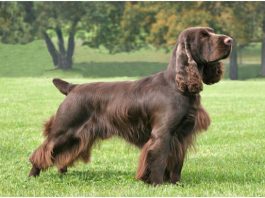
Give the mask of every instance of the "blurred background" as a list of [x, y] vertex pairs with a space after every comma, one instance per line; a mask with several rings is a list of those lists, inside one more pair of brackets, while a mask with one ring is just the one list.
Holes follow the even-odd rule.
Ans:
[[[153, 196], [238, 196], [265, 197], [265, 135], [264, 131], [265, 101], [265, 2], [207, 2], [203, 1], [189, 2], [92, 2], [0, 2], [0, 151], [0, 196], [49, 196], [136, 196], [140, 197]], [[37, 179], [28, 179], [27, 176], [31, 165], [27, 159], [42, 141], [42, 123], [54, 113], [65, 97], [52, 84], [51, 79], [55, 77], [63, 78], [72, 83], [107, 81], [134, 80], [162, 70], [166, 68], [179, 33], [190, 26], [211, 26], [217, 33], [230, 35], [235, 40], [232, 53], [225, 61], [225, 80], [212, 86], [205, 86], [202, 95], [202, 103], [209, 113], [212, 123], [207, 132], [198, 137], [196, 152], [189, 152], [187, 160], [184, 165], [181, 184], [176, 186], [168, 184], [153, 188], [134, 179], [139, 153], [138, 149], [117, 138], [110, 139], [93, 149], [92, 162], [88, 165], [81, 163], [75, 168], [71, 168], [65, 176], [59, 176], [56, 169], [49, 169]]]
[[201, 2], [196, 2], [0, 2], [0, 77], [30, 77], [51, 76], [88, 77], [107, 77], [120, 76], [136, 77], [148, 75], [166, 68], [169, 59], [178, 34], [185, 28], [193, 26], [210, 26], [218, 33], [230, 35], [235, 41], [230, 59], [226, 60], [226, 70], [225, 77], [234, 80], [239, 79], [241, 80], [265, 76], [265, 2]]

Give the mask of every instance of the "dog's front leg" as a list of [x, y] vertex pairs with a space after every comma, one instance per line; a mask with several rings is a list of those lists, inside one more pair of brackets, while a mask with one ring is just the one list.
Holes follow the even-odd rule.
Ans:
[[175, 164], [174, 166], [172, 171], [171, 169], [170, 176], [170, 182], [174, 184], [180, 181], [182, 168], [183, 167], [184, 159], [184, 155], [183, 157], [179, 157], [177, 160], [176, 162], [175, 160]]
[[167, 162], [167, 167], [165, 172], [164, 177], [166, 181], [174, 184], [180, 181], [181, 175], [181, 173], [185, 157], [187, 149], [187, 144], [182, 141], [181, 142], [177, 136], [173, 136], [171, 140], [170, 154], [169, 154]]
[[161, 132], [154, 130], [153, 129], [152, 136], [150, 139], [145, 145], [142, 150], [141, 157], [140, 156], [139, 166], [136, 178], [144, 181], [145, 182], [150, 183], [154, 185], [162, 184], [163, 183], [164, 175], [167, 163], [168, 156], [170, 148], [169, 144], [170, 142], [169, 140], [170, 138], [167, 132]]

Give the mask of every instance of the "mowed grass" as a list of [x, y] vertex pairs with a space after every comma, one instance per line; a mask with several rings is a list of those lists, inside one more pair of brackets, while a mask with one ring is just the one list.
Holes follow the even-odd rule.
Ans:
[[[139, 154], [139, 150], [119, 139], [115, 138], [101, 143], [93, 149], [91, 163], [87, 164], [79, 163], [74, 167], [70, 168], [66, 175], [59, 175], [56, 169], [52, 168], [42, 174], [37, 178], [27, 178], [30, 167], [28, 158], [32, 152], [43, 140], [41, 133], [43, 121], [53, 114], [64, 97], [52, 86], [50, 78], [0, 78], [1, 87], [0, 92], [1, 97], [0, 104], [1, 108], [0, 117], [1, 134], [0, 139], [0, 196], [7, 196], [219, 196], [265, 196], [265, 175], [264, 171], [265, 165], [265, 141], [264, 124], [265, 110], [265, 81], [224, 81], [213, 86], [206, 86], [202, 96], [202, 103], [211, 115], [212, 124], [209, 130], [198, 137], [196, 151], [189, 152], [183, 171], [181, 185], [166, 184], [158, 187], [152, 187], [134, 179]], [[88, 79], [67, 79], [72, 82], [78, 83], [92, 81]], [[105, 81], [110, 79], [92, 79], [94, 80]], [[111, 80], [125, 80], [121, 78], [115, 78]]]
[[[145, 76], [160, 71], [166, 67], [171, 56], [171, 52], [167, 53], [162, 50], [157, 50], [150, 48], [143, 49], [129, 53], [109, 54], [105, 49], [92, 49], [81, 45], [80, 41], [77, 42], [74, 56], [73, 58], [75, 63], [72, 70], [64, 71], [54, 69], [50, 56], [43, 41], [39, 40], [25, 45], [12, 45], [0, 44], [0, 77], [51, 77], [86, 78], [112, 78], [113, 76], [118, 77], [134, 77]], [[238, 64], [239, 62], [238, 75], [239, 79], [244, 80], [252, 78], [256, 78], [260, 76], [261, 51], [261, 47], [260, 43], [254, 43], [238, 52]], [[226, 67], [225, 74], [225, 78], [228, 79], [228, 60], [224, 61]]]
[[[212, 121], [211, 128], [197, 138], [196, 151], [191, 150], [188, 155], [183, 170], [181, 185], [164, 184], [158, 187], [150, 186], [134, 179], [139, 155], [139, 150], [120, 139], [115, 138], [102, 142], [93, 148], [91, 164], [77, 163], [75, 167], [70, 168], [66, 175], [59, 175], [56, 169], [52, 168], [43, 173], [37, 178], [27, 178], [30, 169], [29, 156], [42, 142], [42, 123], [54, 113], [64, 98], [51, 83], [52, 77], [61, 77], [74, 83], [105, 81], [135, 80], [141, 77], [161, 70], [166, 67], [170, 54], [160, 51], [145, 49], [135, 52], [110, 55], [103, 50], [94, 50], [78, 45], [76, 49], [74, 69], [69, 71], [54, 70], [50, 58], [42, 41], [38, 41], [25, 45], [6, 45], [0, 44], [0, 135], [0, 196], [265, 196], [265, 155], [265, 135], [264, 131], [265, 115], [265, 81], [261, 78], [242, 81], [233, 81], [225, 80], [213, 86], [205, 86], [202, 95], [202, 103], [210, 114]], [[258, 76], [259, 68], [260, 45], [255, 45], [242, 52], [243, 61], [239, 69], [239, 78], [244, 79]]]

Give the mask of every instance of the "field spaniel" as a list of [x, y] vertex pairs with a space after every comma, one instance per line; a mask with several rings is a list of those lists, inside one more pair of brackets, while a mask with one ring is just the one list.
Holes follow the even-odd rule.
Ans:
[[136, 81], [112, 82], [102, 82], [83, 84], [71, 84], [59, 79], [54, 79], [53, 83], [66, 97], [59, 107], [56, 113], [45, 123], [44, 132], [45, 140], [33, 153], [29, 159], [33, 166], [28, 176], [38, 176], [41, 171], [55, 165], [61, 173], [66, 172], [68, 167], [74, 164], [79, 158], [85, 162], [89, 161], [93, 144], [97, 141], [107, 139], [115, 135], [123, 138], [130, 143], [135, 145], [141, 149], [141, 153], [136, 178], [155, 185], [165, 182], [177, 183], [180, 179], [181, 172], [187, 149], [191, 146], [195, 136], [200, 131], [206, 130], [210, 124], [210, 119], [207, 113], [201, 105], [199, 92], [203, 90], [203, 83], [210, 85], [219, 81], [223, 73], [223, 66], [220, 60], [229, 56], [231, 50], [232, 40], [229, 36], [214, 33], [212, 28], [197, 27], [184, 30], [179, 36], [171, 57], [169, 64], [166, 70]]

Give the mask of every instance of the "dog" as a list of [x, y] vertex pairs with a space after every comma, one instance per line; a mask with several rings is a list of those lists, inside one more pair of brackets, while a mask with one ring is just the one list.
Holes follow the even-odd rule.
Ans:
[[102, 82], [82, 84], [72, 84], [60, 79], [54, 79], [53, 83], [66, 97], [59, 107], [57, 111], [45, 124], [43, 133], [45, 140], [33, 153], [30, 158], [32, 166], [29, 176], [38, 176], [41, 171], [55, 165], [61, 173], [66, 172], [68, 167], [74, 164], [78, 159], [89, 162], [93, 144], [98, 141], [107, 139], [115, 135], [122, 138], [141, 149], [141, 153], [136, 178], [150, 184], [158, 185], [167, 182], [175, 183], [180, 181], [182, 167], [188, 149], [193, 143], [198, 132], [206, 130], [210, 124], [210, 117], [200, 103], [200, 93], [203, 89], [203, 83], [210, 85], [219, 82], [223, 73], [223, 64], [219, 61], [228, 57], [232, 47], [233, 40], [228, 36], [214, 33], [213, 29], [206, 27], [194, 27], [187, 29], [180, 33], [167, 68], [166, 70], [135, 81], [111, 82]]

